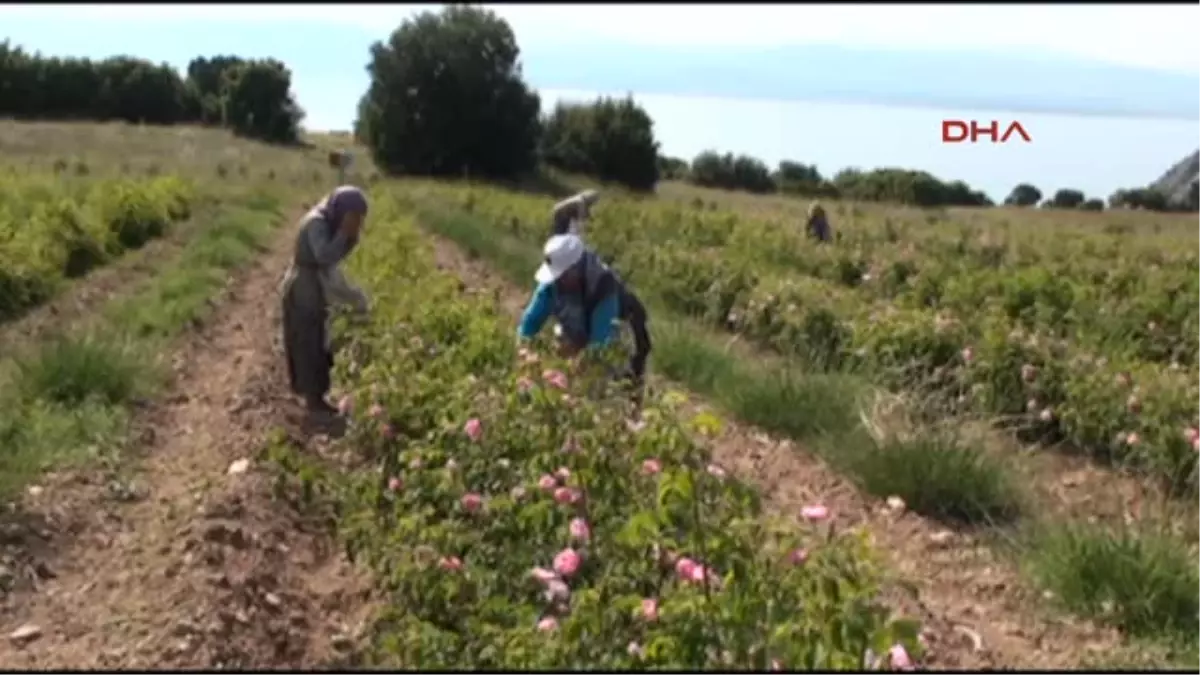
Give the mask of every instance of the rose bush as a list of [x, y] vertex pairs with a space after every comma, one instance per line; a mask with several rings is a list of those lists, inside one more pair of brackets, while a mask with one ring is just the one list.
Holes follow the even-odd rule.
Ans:
[[703, 442], [721, 423], [706, 414], [681, 427], [677, 396], [648, 397], [641, 421], [629, 420], [621, 396], [590, 400], [562, 364], [516, 348], [512, 323], [490, 298], [463, 293], [457, 279], [437, 270], [417, 232], [384, 201], [373, 218], [372, 243], [352, 259], [355, 272], [375, 298], [370, 324], [351, 328], [336, 376], [352, 421], [344, 443], [372, 461], [368, 469], [345, 475], [304, 473], [337, 496], [340, 529], [349, 553], [371, 565], [392, 602], [377, 626], [372, 660], [380, 665], [437, 669], [849, 669], [910, 666], [921, 655], [914, 622], [893, 620], [878, 599], [880, 573], [864, 539], [858, 533], [834, 531], [828, 509], [816, 504], [787, 520], [766, 519], [756, 491], [711, 462]]
[[[1194, 246], [1173, 249], [1149, 236], [1137, 240], [1122, 232], [1017, 234], [1006, 227], [988, 233], [920, 211], [905, 223], [888, 217], [876, 231], [853, 226], [856, 209], [842, 212], [849, 223], [838, 246], [817, 246], [806, 240], [798, 224], [711, 208], [612, 195], [597, 212], [588, 239], [646, 298], [674, 312], [699, 317], [715, 328], [734, 331], [782, 354], [797, 357], [817, 368], [856, 369], [893, 388], [944, 398], [942, 410], [995, 416], [1019, 428], [1026, 439], [1069, 443], [1102, 458], [1118, 459], [1193, 491], [1197, 489], [1197, 453], [1182, 431], [1197, 426], [1200, 322], [1200, 271]], [[469, 188], [431, 184], [413, 192], [416, 201], [482, 218], [534, 248], [546, 237], [544, 202], [538, 198], [477, 186]], [[1138, 372], [1137, 395], [1148, 403], [1133, 413], [1124, 403], [1132, 393], [1117, 381], [1126, 372]], [[1037, 365], [1044, 373], [1034, 383], [1021, 380], [1025, 365]], [[961, 358], [964, 348], [975, 354], [973, 367]]]
[[12, 317], [50, 297], [63, 280], [80, 276], [126, 251], [164, 234], [171, 223], [188, 218], [195, 195], [191, 185], [171, 176], [144, 180], [68, 178], [64, 176], [15, 174], [0, 179], [0, 320]]

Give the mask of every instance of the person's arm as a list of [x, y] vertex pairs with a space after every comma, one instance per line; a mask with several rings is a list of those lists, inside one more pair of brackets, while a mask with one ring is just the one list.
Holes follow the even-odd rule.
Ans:
[[590, 319], [590, 330], [588, 348], [607, 346], [612, 339], [614, 323], [619, 314], [619, 299], [617, 293], [610, 293], [593, 309]]
[[341, 229], [331, 234], [329, 225], [322, 219], [316, 219], [309, 222], [306, 226], [306, 235], [317, 265], [322, 268], [332, 267], [344, 257], [349, 248], [349, 235]]
[[524, 312], [518, 328], [518, 337], [522, 340], [531, 339], [540, 331], [549, 317], [553, 306], [552, 296], [553, 286], [548, 284], [540, 284], [533, 294]]
[[324, 283], [324, 289], [331, 301], [349, 305], [361, 313], [366, 313], [368, 309], [368, 300], [364, 291], [346, 278], [339, 267], [333, 266], [320, 270]]
[[581, 195], [577, 194], [556, 204], [553, 210], [554, 234], [558, 235], [570, 233], [572, 223], [585, 220], [587, 216], [587, 207]]

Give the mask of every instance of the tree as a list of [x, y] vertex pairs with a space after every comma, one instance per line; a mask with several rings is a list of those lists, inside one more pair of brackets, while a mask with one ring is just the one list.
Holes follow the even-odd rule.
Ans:
[[489, 9], [453, 4], [436, 13], [427, 11], [405, 21], [391, 35], [387, 43], [373, 43], [368, 67], [371, 83], [359, 108], [358, 133], [368, 146], [376, 164], [386, 172], [431, 175], [477, 174], [495, 178], [514, 178], [536, 166], [540, 100], [522, 81], [518, 46], [510, 26]]
[[944, 182], [927, 172], [895, 168], [882, 168], [866, 172], [855, 169], [846, 169], [834, 176], [833, 183], [841, 195], [847, 198], [864, 201], [889, 202], [925, 207], [946, 206], [992, 206], [992, 201], [982, 191], [973, 190], [963, 181]]
[[198, 57], [192, 60], [187, 67], [187, 80], [190, 96], [194, 99], [195, 115], [203, 124], [216, 125], [224, 124], [224, 106], [225, 88], [228, 82], [226, 73], [234, 68], [244, 66], [246, 60], [236, 56], [216, 56], [210, 58]]
[[733, 190], [741, 190], [757, 193], [767, 193], [775, 190], [775, 184], [767, 167], [762, 161], [747, 155], [734, 156], [731, 152], [722, 155], [714, 151], [704, 151], [693, 159], [688, 179], [696, 185]]
[[1054, 193], [1051, 203], [1053, 208], [1068, 209], [1074, 209], [1084, 202], [1086, 198], [1083, 192], [1073, 189], [1060, 189]]
[[1091, 198], [1080, 204], [1079, 207], [1082, 210], [1099, 212], [1104, 210], [1104, 202], [1097, 198]]
[[247, 61], [222, 71], [222, 98], [224, 105], [224, 123], [236, 133], [249, 137], [277, 143], [295, 143], [299, 138], [299, 124], [304, 114], [290, 95], [291, 77], [289, 69], [282, 63], [273, 59], [257, 61]]
[[1110, 208], [1137, 208], [1156, 211], [1165, 211], [1167, 207], [1167, 198], [1162, 192], [1149, 188], [1135, 188], [1131, 189], [1119, 189], [1110, 196], [1109, 201]]
[[98, 61], [75, 58], [54, 58], [28, 53], [4, 41], [0, 43], [0, 115], [21, 119], [122, 120], [133, 123], [157, 124], [196, 123], [230, 126], [238, 133], [269, 141], [290, 142], [299, 137], [299, 123], [303, 114], [290, 95], [290, 71], [276, 60], [249, 61], [235, 56], [199, 57], [189, 62], [186, 78], [170, 66], [127, 56], [117, 56]]
[[608, 181], [619, 183], [635, 190], [651, 191], [659, 179], [658, 144], [654, 139], [652, 119], [630, 96], [623, 100], [601, 98], [591, 104], [559, 104], [545, 122], [541, 143], [541, 156], [549, 165], [571, 172], [587, 174]]
[[790, 194], [815, 197], [836, 197], [837, 189], [828, 181], [824, 179], [815, 165], [808, 165], [788, 160], [782, 160], [772, 177], [780, 192]]
[[1014, 187], [1007, 198], [1003, 201], [1005, 205], [1024, 207], [1034, 206], [1042, 199], [1043, 195], [1041, 191], [1033, 185], [1026, 183], [1021, 183]]
[[685, 180], [688, 176], [689, 166], [687, 161], [680, 158], [659, 155], [658, 163], [660, 179], [671, 180]]

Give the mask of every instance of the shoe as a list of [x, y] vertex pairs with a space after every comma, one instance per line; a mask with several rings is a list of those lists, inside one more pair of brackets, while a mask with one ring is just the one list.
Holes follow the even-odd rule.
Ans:
[[335, 416], [339, 414], [338, 410], [328, 403], [324, 398], [313, 400], [309, 400], [307, 403], [307, 407], [310, 412], [318, 414], [332, 415]]

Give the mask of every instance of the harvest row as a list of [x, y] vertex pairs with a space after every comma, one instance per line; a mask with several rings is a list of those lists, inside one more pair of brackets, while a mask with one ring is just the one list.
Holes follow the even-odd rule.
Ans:
[[711, 462], [700, 439], [719, 422], [703, 416], [692, 421], [696, 434], [682, 430], [669, 401], [651, 400], [641, 422], [630, 421], [618, 399], [582, 397], [580, 377], [513, 345], [511, 321], [484, 297], [463, 294], [457, 279], [435, 269], [429, 249], [393, 204], [383, 203], [373, 216], [372, 245], [354, 256], [353, 271], [374, 299], [370, 323], [349, 329], [338, 368], [343, 407], [352, 417], [348, 443], [380, 467], [345, 479], [300, 468], [317, 485], [336, 486], [347, 549], [373, 566], [395, 609], [385, 619], [372, 656], [379, 665], [441, 669], [842, 669], [911, 664], [919, 649], [914, 623], [891, 620], [877, 600], [879, 575], [861, 538], [831, 531], [828, 508], [815, 503], [783, 524], [763, 519], [756, 491]]
[[50, 175], [23, 176], [11, 173], [0, 184], [0, 321], [11, 318], [49, 298], [65, 280], [82, 276], [92, 269], [165, 233], [171, 223], [190, 217], [194, 193], [189, 185], [173, 177], [162, 177], [149, 180], [91, 180]]
[[[1101, 457], [1122, 460], [1192, 489], [1196, 488], [1197, 400], [1195, 357], [1196, 323], [1196, 292], [1176, 291], [1110, 297], [1096, 290], [1076, 295], [1098, 306], [1096, 316], [1108, 316], [1107, 333], [1063, 329], [1075, 310], [1057, 303], [1055, 293], [1071, 267], [1068, 262], [1032, 264], [1008, 272], [966, 260], [956, 267], [915, 256], [907, 269], [899, 259], [876, 276], [844, 257], [864, 248], [816, 247], [799, 237], [732, 214], [686, 214], [646, 202], [614, 200], [599, 213], [586, 236], [647, 299], [682, 314], [702, 317], [715, 327], [735, 331], [782, 354], [799, 357], [815, 368], [857, 369], [892, 387], [934, 396], [949, 412], [994, 415], [1019, 426], [1028, 438], [1068, 442]], [[534, 247], [546, 234], [543, 200], [475, 187], [466, 198], [434, 187], [436, 202], [468, 211]], [[1120, 277], [1144, 289], [1169, 277], [1171, 285], [1185, 278], [1191, 259], [1135, 280], [1132, 260]], [[1165, 322], [1139, 335], [1129, 327], [1149, 314]], [[917, 299], [935, 291], [952, 302], [934, 303]], [[893, 292], [870, 291], [872, 285], [893, 288]], [[857, 275], [858, 284], [845, 283], [846, 275]]]

